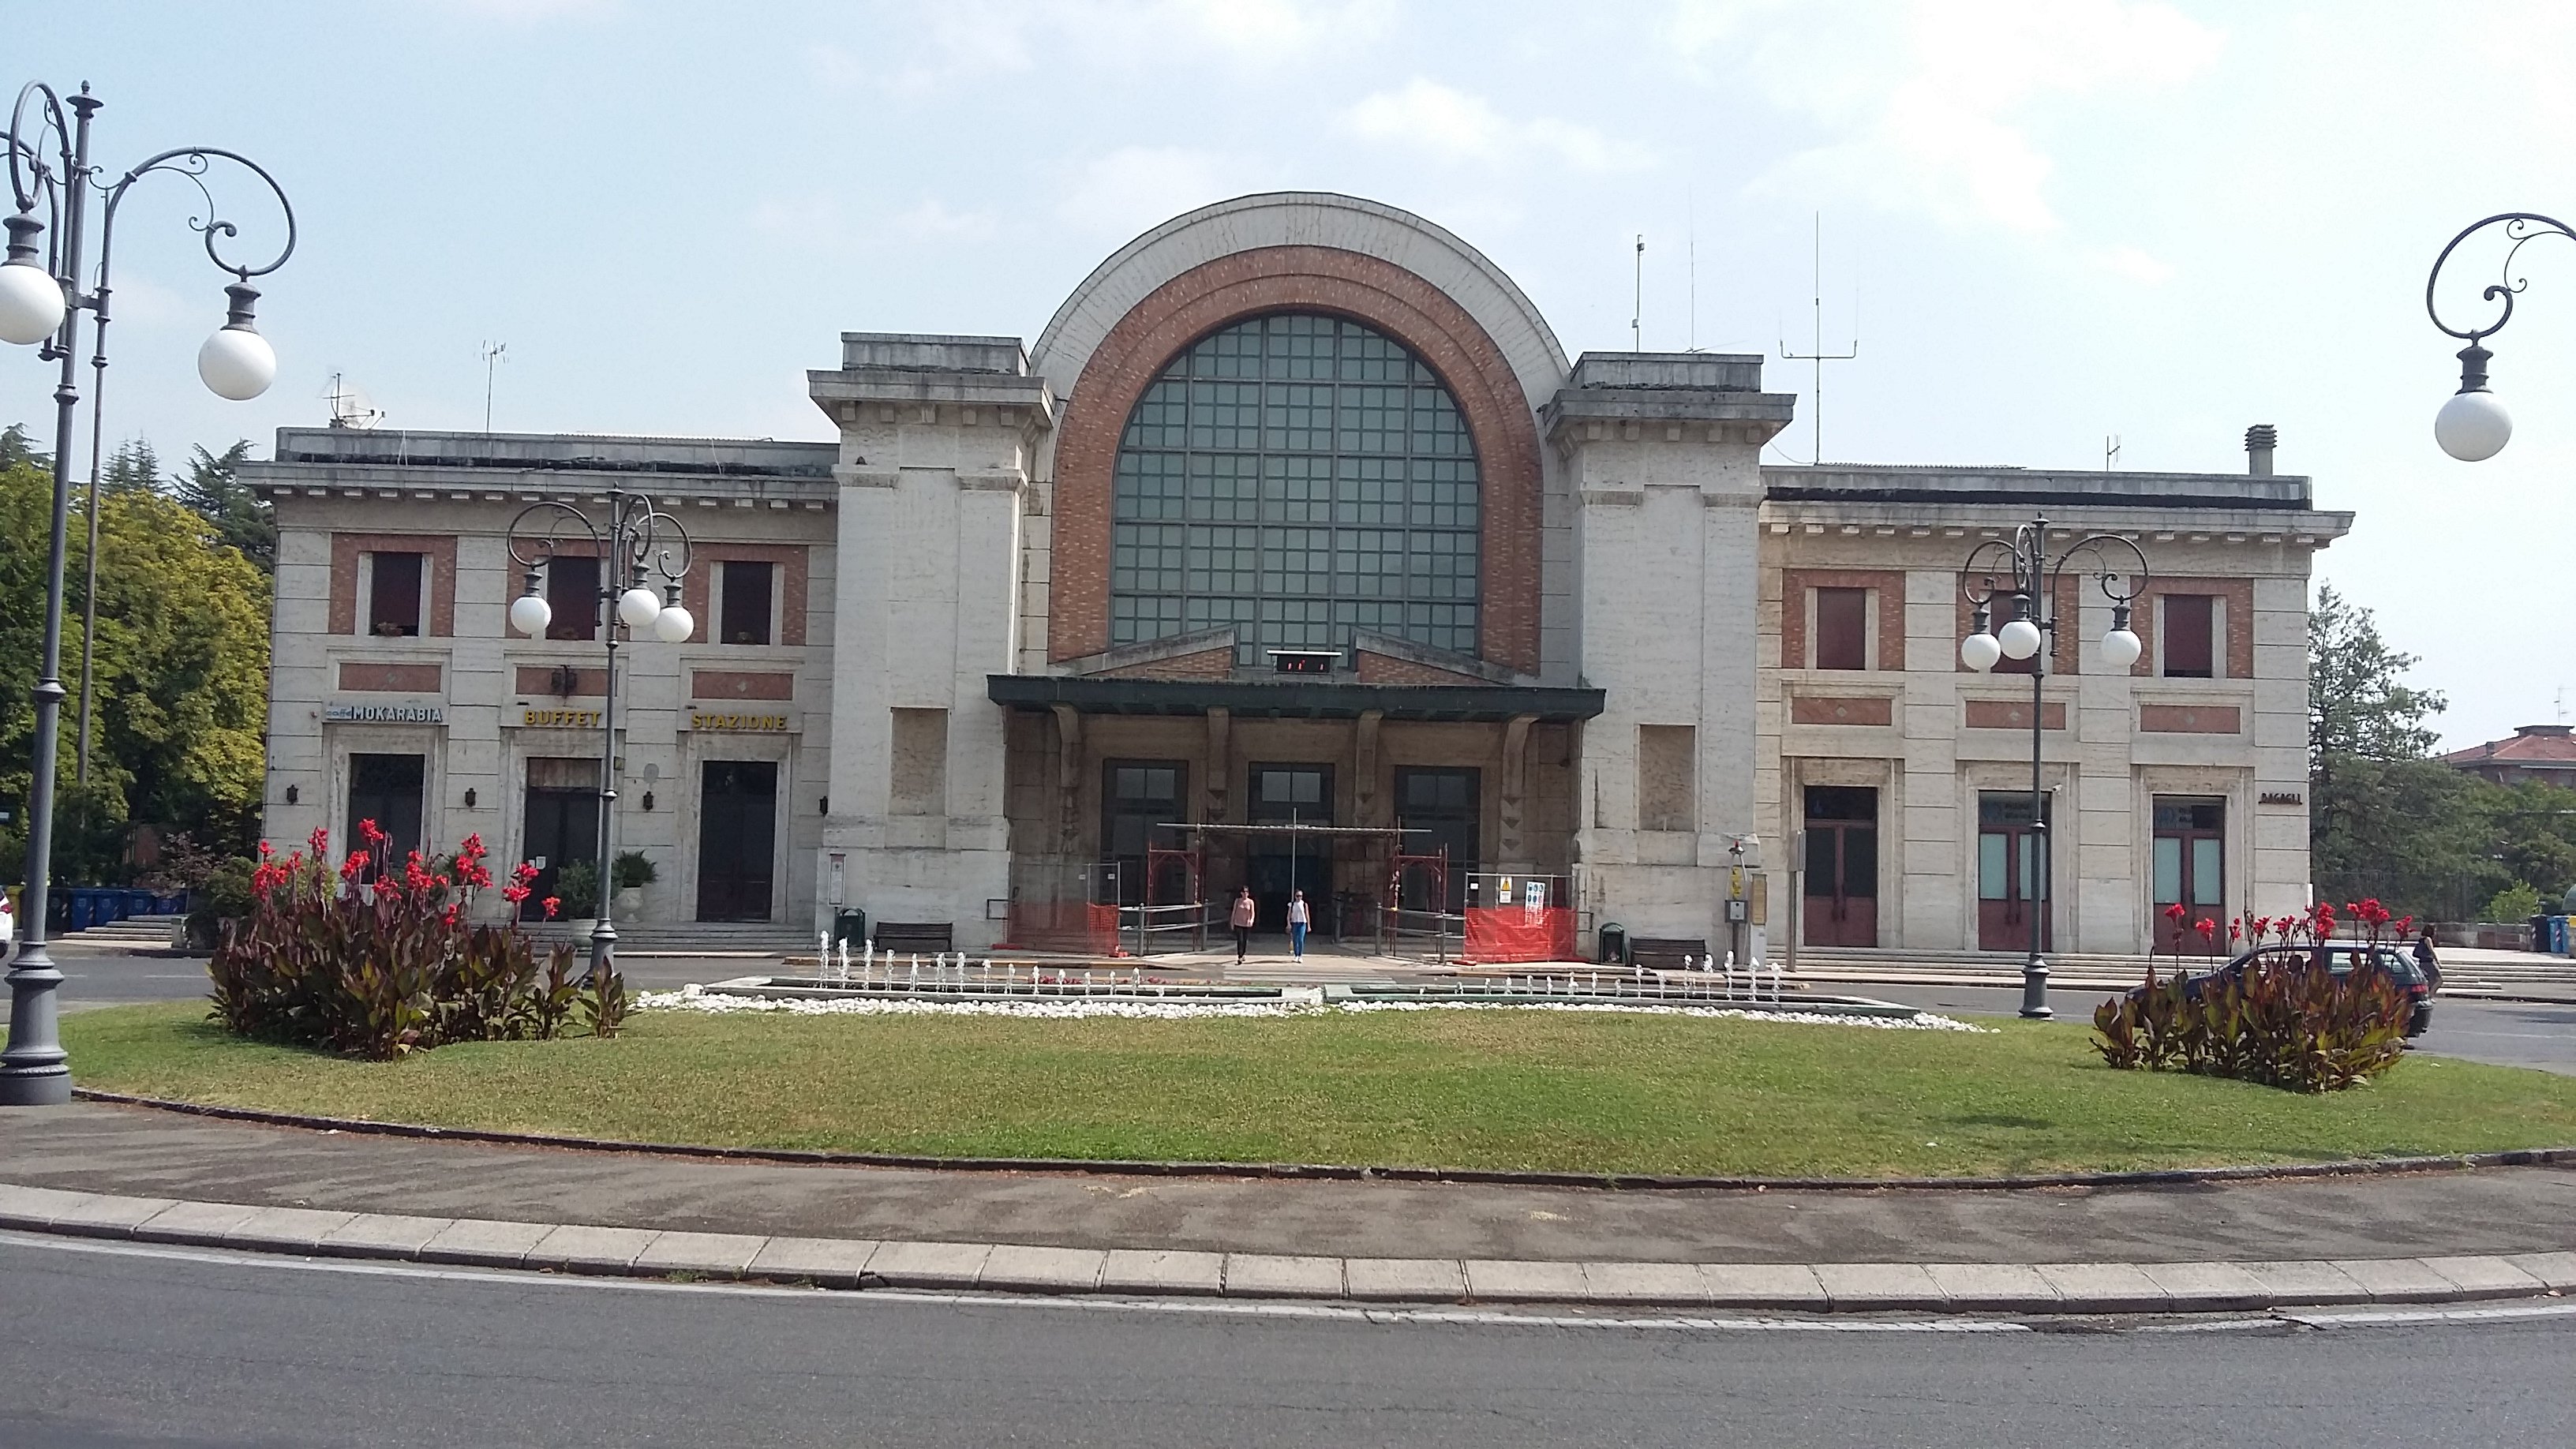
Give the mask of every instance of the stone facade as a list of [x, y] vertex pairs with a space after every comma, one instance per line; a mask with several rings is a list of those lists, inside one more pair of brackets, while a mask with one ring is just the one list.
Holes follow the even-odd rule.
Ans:
[[[1277, 869], [1256, 828], [1289, 812], [1354, 832], [1287, 874], [1373, 912], [1403, 852], [1438, 832], [1461, 867], [1557, 881], [1589, 944], [1599, 926], [1747, 950], [2004, 950], [2030, 789], [2031, 682], [1959, 664], [1968, 551], [2044, 514], [2061, 540], [2104, 531], [2136, 541], [2155, 571], [2133, 621], [2146, 653], [2127, 674], [2099, 666], [2110, 602], [2071, 569], [2037, 719], [2052, 836], [2051, 949], [2127, 953], [2148, 942], [2159, 893], [2274, 914], [2305, 899], [2305, 604], [2311, 555], [2350, 528], [2350, 515], [2316, 511], [2301, 477], [1762, 465], [1761, 447], [1792, 420], [1793, 396], [1763, 391], [1759, 356], [1563, 352], [1534, 306], [1489, 260], [1431, 223], [1373, 202], [1303, 193], [1244, 198], [1181, 216], [1124, 247], [1077, 287], [1029, 350], [1012, 338], [844, 333], [840, 363], [807, 381], [839, 441], [822, 444], [289, 430], [252, 476], [281, 524], [268, 833], [348, 832], [358, 756], [421, 759], [422, 836], [441, 844], [478, 829], [505, 859], [525, 853], [541, 791], [571, 777], [545, 761], [597, 754], [602, 645], [511, 635], [502, 616], [523, 583], [501, 540], [521, 507], [642, 490], [687, 524], [695, 546], [680, 590], [699, 637], [620, 650], [619, 840], [662, 866], [639, 929], [685, 938], [703, 917], [760, 921], [740, 863], [703, 858], [748, 837], [737, 762], [773, 779], [768, 928], [804, 940], [846, 905], [879, 920], [945, 922], [970, 949], [1001, 941], [1030, 903], [1155, 898], [1131, 837], [1203, 844], [1207, 896]], [[1473, 443], [1475, 649], [1437, 648], [1399, 623], [1340, 628], [1321, 677], [1255, 666], [1269, 618], [1112, 643], [1112, 607], [1137, 565], [1117, 541], [1132, 419], [1173, 358], [1225, 328], [1285, 313], [1362, 327], [1435, 377]], [[763, 572], [778, 620], [763, 644], [714, 640], [733, 566]], [[417, 633], [368, 631], [374, 559], [403, 587], [421, 557]], [[1360, 573], [1335, 554], [1333, 598]]]

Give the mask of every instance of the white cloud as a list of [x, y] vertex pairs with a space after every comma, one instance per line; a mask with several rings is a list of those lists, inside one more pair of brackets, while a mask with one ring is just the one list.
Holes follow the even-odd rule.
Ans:
[[977, 241], [989, 239], [995, 231], [995, 220], [990, 212], [980, 210], [965, 212], [954, 211], [937, 198], [928, 198], [891, 219], [895, 229], [911, 237], [922, 240], [954, 240]]
[[2177, 272], [2174, 266], [2135, 246], [2119, 244], [2096, 255], [2095, 262], [2112, 273], [2146, 285], [2158, 285], [2168, 280]]
[[808, 64], [830, 86], [881, 84], [898, 95], [919, 96], [1034, 71], [1043, 55], [1049, 68], [1082, 67], [1163, 68], [1213, 55], [1243, 66], [1275, 67], [1308, 59], [1325, 47], [1369, 39], [1385, 30], [1386, 0], [1087, 0], [1041, 7], [1005, 0], [944, 0], [922, 10], [917, 33], [883, 62], [830, 42], [809, 48]]
[[1741, 0], [1686, 6], [1667, 27], [1667, 38], [1688, 66], [1740, 73], [1778, 106], [1818, 123], [1833, 139], [1790, 156], [1754, 184], [1761, 192], [1805, 194], [1825, 190], [1858, 195], [1885, 208], [1925, 210], [1956, 226], [1989, 225], [2024, 234], [2053, 233], [2063, 224], [2046, 191], [2054, 164], [2025, 113], [2042, 99], [2164, 92], [2188, 83], [2214, 65], [2224, 36], [2159, 0], [1915, 0], [1899, 8], [1881, 4], [1795, 7]]
[[1057, 211], [1070, 224], [1091, 232], [1133, 235], [1191, 209], [1248, 189], [1224, 186], [1223, 167], [1214, 155], [1184, 147], [1128, 147], [1106, 154], [1081, 167]]
[[1415, 147], [1445, 159], [1502, 165], [1525, 162], [1532, 152], [1544, 153], [1585, 170], [1618, 170], [1643, 164], [1635, 149], [1611, 141], [1590, 128], [1557, 119], [1510, 120], [1482, 98], [1418, 76], [1399, 89], [1374, 93], [1348, 109], [1341, 118], [1344, 130], [1363, 139]]

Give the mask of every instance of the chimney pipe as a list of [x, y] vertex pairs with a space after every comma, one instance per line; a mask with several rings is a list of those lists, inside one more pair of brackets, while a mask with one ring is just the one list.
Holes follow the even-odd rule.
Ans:
[[2277, 440], [2277, 430], [2274, 425], [2262, 424], [2249, 427], [2245, 433], [2244, 446], [2249, 456], [2249, 474], [2258, 477], [2268, 477], [2274, 474], [2273, 455]]

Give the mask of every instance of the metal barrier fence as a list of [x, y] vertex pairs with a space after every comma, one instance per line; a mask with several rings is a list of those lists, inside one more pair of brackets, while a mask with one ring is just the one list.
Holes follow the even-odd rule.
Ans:
[[1119, 910], [1121, 945], [1140, 958], [1154, 954], [1157, 937], [1188, 936], [1187, 945], [1165, 948], [1207, 951], [1209, 926], [1213, 923], [1213, 908], [1209, 902], [1197, 901], [1163, 905], [1120, 906]]

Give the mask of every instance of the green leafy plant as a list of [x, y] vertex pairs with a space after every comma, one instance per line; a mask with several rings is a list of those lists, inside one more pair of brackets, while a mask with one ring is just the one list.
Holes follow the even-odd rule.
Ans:
[[2497, 893], [2485, 907], [2481, 919], [2492, 922], [2521, 922], [2541, 912], [2542, 896], [2536, 888], [2525, 882], [2517, 882], [2511, 886]]
[[575, 920], [597, 915], [599, 874], [596, 864], [588, 861], [575, 861], [560, 868], [556, 876], [555, 889], [561, 915]]
[[[2283, 941], [2228, 971], [2207, 976], [2159, 978], [2151, 966], [2143, 984], [2096, 1008], [2095, 1048], [2112, 1068], [2191, 1071], [2312, 1093], [2348, 1089], [2393, 1066], [2402, 1056], [2404, 1033], [2415, 1007], [2406, 990], [2376, 962], [2381, 933], [2390, 924], [2387, 912], [2373, 899], [2349, 908], [2365, 930], [2352, 970], [2339, 976], [2328, 968], [2328, 947], [2337, 926], [2333, 907], [2322, 903], [2300, 918], [2245, 922], [2255, 943], [2277, 931]], [[2303, 947], [2289, 944], [2294, 931], [2306, 937]], [[2412, 920], [2397, 923], [2401, 936]]]
[[658, 880], [658, 868], [640, 849], [619, 852], [613, 862], [611, 873], [613, 889], [620, 891], [639, 888]]
[[[380, 863], [386, 838], [370, 821], [360, 824], [363, 844], [335, 872], [327, 863], [327, 836], [318, 830], [308, 843], [313, 855], [268, 856], [252, 872], [248, 915], [225, 925], [210, 965], [212, 1017], [235, 1035], [324, 1048], [350, 1056], [385, 1060], [459, 1041], [551, 1038], [560, 1035], [578, 1003], [599, 1035], [614, 1035], [625, 1013], [626, 987], [613, 971], [590, 983], [595, 1009], [574, 982], [575, 951], [568, 945], [554, 946], [540, 968], [534, 941], [514, 924], [474, 925], [466, 920], [477, 892], [492, 885], [480, 838], [472, 836], [434, 872], [416, 850], [398, 871]], [[537, 868], [523, 863], [500, 893], [514, 909], [529, 896]]]

